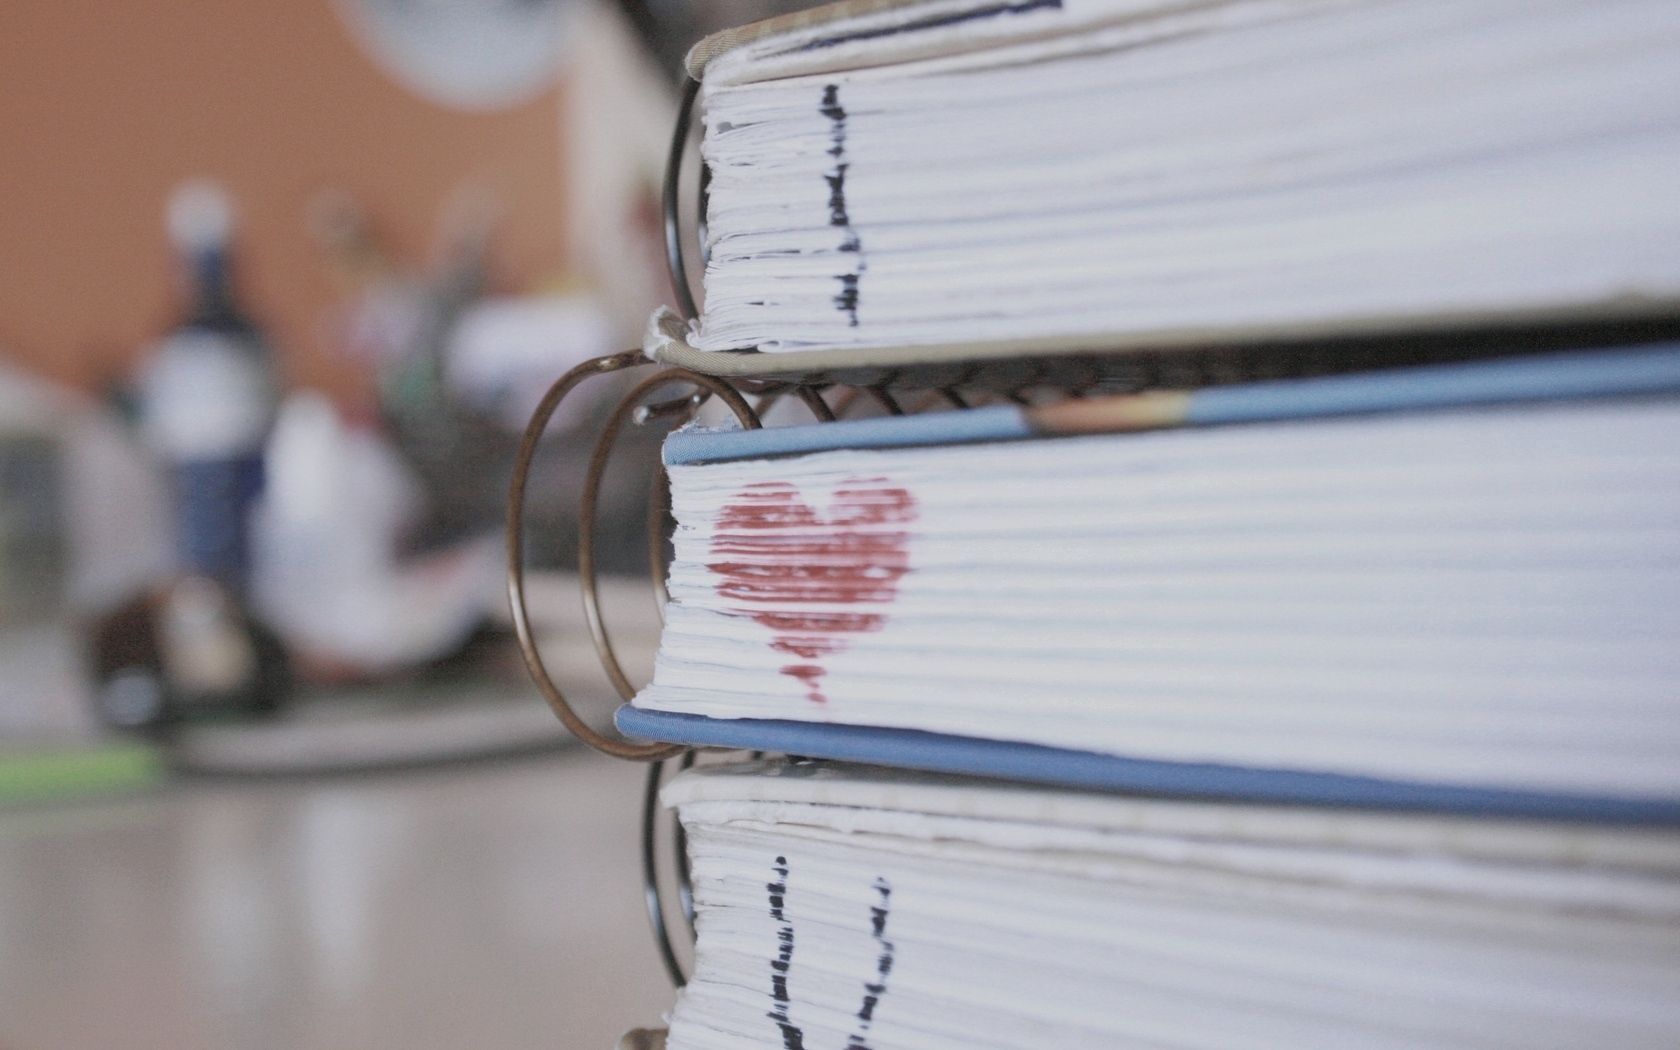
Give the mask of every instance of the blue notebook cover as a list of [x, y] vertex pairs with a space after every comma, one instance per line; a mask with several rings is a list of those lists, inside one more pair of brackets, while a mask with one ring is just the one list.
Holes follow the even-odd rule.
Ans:
[[1029, 782], [1070, 788], [1175, 796], [1386, 809], [1426, 810], [1477, 815], [1680, 826], [1680, 800], [1610, 798], [1396, 781], [1350, 775], [1136, 759], [1036, 745], [891, 728], [758, 719], [721, 719], [674, 712], [644, 710], [625, 704], [615, 713], [615, 725], [625, 736], [695, 746], [762, 751], [883, 766]]
[[[1077, 432], [1216, 425], [1595, 398], [1680, 395], [1680, 342], [1635, 347], [1532, 356], [1342, 376], [1262, 382], [1184, 392], [1154, 392], [1039, 409], [1013, 406], [759, 430], [686, 429], [671, 435], [663, 457], [669, 466], [801, 454], [837, 448], [877, 448], [1025, 439]], [[1087, 789], [1369, 808], [1421, 809], [1479, 815], [1680, 825], [1680, 799], [1613, 798], [1387, 780], [1353, 775], [1136, 759], [1037, 745], [891, 728], [758, 719], [720, 719], [622, 706], [615, 723], [626, 736], [690, 745], [755, 750]]]

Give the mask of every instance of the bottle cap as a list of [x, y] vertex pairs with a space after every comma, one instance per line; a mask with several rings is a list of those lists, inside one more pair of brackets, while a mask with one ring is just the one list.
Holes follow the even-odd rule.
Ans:
[[231, 197], [220, 184], [209, 180], [195, 179], [179, 184], [171, 195], [166, 210], [166, 223], [170, 238], [179, 250], [186, 254], [197, 254], [221, 248], [230, 238], [233, 225], [234, 209]]

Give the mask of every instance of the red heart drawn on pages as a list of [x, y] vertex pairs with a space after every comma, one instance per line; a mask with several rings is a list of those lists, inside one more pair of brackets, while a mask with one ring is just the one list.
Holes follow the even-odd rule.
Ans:
[[[762, 482], [742, 487], [725, 506], [712, 539], [710, 568], [719, 578], [716, 589], [721, 597], [750, 604], [735, 609], [772, 631], [771, 649], [800, 659], [780, 671], [803, 682], [812, 701], [825, 702], [819, 679], [826, 673], [820, 659], [846, 649], [849, 635], [880, 630], [888, 618], [886, 609], [896, 598], [900, 579], [909, 571], [909, 532], [900, 527], [916, 521], [916, 501], [907, 489], [889, 485], [886, 478], [852, 478], [837, 487], [826, 512], [820, 512], [789, 482]], [[839, 611], [834, 606], [860, 606]]]

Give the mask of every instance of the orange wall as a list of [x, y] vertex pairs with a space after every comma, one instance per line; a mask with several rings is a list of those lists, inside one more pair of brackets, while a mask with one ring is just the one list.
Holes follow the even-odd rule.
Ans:
[[224, 181], [240, 204], [239, 277], [248, 305], [268, 329], [296, 380], [333, 386], [346, 378], [320, 344], [320, 318], [333, 297], [306, 225], [307, 203], [322, 187], [345, 187], [372, 212], [376, 229], [408, 258], [419, 259], [430, 242], [440, 208], [465, 181], [490, 189], [507, 213], [496, 241], [496, 273], [508, 283], [525, 285], [555, 272], [563, 257], [559, 106], [554, 91], [515, 108], [484, 115], [444, 110], [405, 91], [364, 57], [325, 0], [157, 0], [113, 3], [7, 0], [0, 24], [0, 355], [74, 382], [97, 382], [118, 373], [172, 316], [172, 279], [161, 214], [171, 186], [200, 174]]

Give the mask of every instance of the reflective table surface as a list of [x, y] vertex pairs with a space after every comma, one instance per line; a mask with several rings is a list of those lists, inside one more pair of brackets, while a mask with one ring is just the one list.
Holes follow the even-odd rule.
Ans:
[[608, 1048], [626, 1028], [655, 1024], [674, 996], [660, 972], [641, 909], [636, 825], [643, 768], [574, 749], [547, 756], [424, 771], [312, 779], [178, 780], [145, 795], [94, 802], [56, 803], [0, 811], [0, 1049], [21, 1050], [249, 1048], [253, 1050]]

